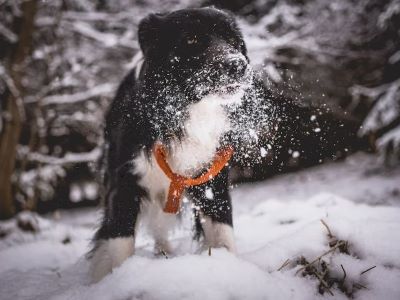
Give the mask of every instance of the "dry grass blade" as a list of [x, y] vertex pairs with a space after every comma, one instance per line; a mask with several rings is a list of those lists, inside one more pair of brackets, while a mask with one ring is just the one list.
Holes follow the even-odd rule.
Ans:
[[332, 291], [331, 291], [329, 286], [322, 276], [317, 272], [315, 272], [317, 271], [313, 272], [316, 277], [318, 278], [320, 282], [328, 293], [333, 296], [334, 295]]
[[317, 262], [323, 257], [333, 252], [340, 247], [345, 245], [346, 243], [345, 241], [341, 241], [339, 242], [329, 250], [325, 252], [316, 258], [312, 261], [296, 271], [295, 275], [296, 275], [301, 271], [312, 265], [316, 262]]
[[328, 232], [328, 236], [330, 239], [335, 237], [333, 236], [331, 231], [329, 227], [323, 219], [321, 219], [320, 222], [324, 225]]
[[347, 274], [342, 264], [340, 265], [343, 271], [343, 279], [342, 277], [341, 281], [343, 284], [347, 276]]
[[[347, 276], [347, 272], [342, 264], [340, 264], [343, 273], [342, 275], [332, 268], [323, 258], [327, 255], [337, 250], [340, 253], [346, 255], [350, 255], [349, 246], [349, 242], [338, 238], [334, 235], [326, 222], [321, 219], [320, 221], [326, 229], [329, 240], [329, 250], [320, 255], [310, 262], [302, 255], [296, 262], [297, 265], [302, 266], [296, 271], [295, 275], [301, 272], [302, 276], [308, 276], [319, 281], [318, 287], [318, 291], [322, 296], [326, 292], [333, 296], [332, 288], [337, 288], [337, 290], [341, 292], [350, 299], [352, 299], [357, 291], [363, 289], [368, 289], [367, 287], [358, 282], [355, 282]], [[360, 273], [360, 275], [364, 274], [375, 268], [377, 266], [373, 266]], [[287, 265], [289, 260], [286, 260], [278, 270], [280, 270]]]
[[359, 283], [354, 283], [354, 285], [353, 286], [358, 289], [369, 289], [367, 287]]
[[375, 266], [373, 266], [361, 272], [360, 275], [362, 275], [366, 273], [375, 268], [377, 267]]
[[276, 270], [279, 271], [280, 271], [290, 263], [290, 259], [288, 259]]
[[168, 257], [167, 253], [163, 250], [160, 251], [163, 256], [167, 259], [168, 259]]

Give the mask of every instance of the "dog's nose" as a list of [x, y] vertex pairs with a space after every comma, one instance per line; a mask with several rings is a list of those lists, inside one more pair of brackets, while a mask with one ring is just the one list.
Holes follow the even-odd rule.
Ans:
[[222, 66], [223, 67], [225, 71], [227, 71], [230, 76], [237, 76], [239, 77], [244, 75], [248, 64], [245, 58], [241, 56], [236, 55], [234, 56], [229, 56], [223, 61]]

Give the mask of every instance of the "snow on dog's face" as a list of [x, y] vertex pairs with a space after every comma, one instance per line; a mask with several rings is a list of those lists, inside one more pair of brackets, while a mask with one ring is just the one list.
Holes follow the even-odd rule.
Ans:
[[[246, 48], [241, 34], [233, 17], [222, 11], [212, 8], [203, 8], [199, 9], [187, 9], [164, 14], [151, 14], [139, 23], [139, 41], [144, 56], [144, 60], [139, 77], [142, 88], [147, 94], [142, 97], [154, 99], [151, 104], [144, 100], [142, 105], [151, 105], [153, 123], [156, 131], [154, 135], [159, 139], [167, 139], [169, 133], [180, 136], [183, 132], [184, 123], [190, 115], [189, 108], [205, 99], [214, 99], [224, 106], [231, 104], [227, 95], [236, 94], [251, 83], [253, 75], [246, 54]], [[208, 118], [214, 118], [211, 114]], [[217, 95], [221, 97], [212, 96]]]
[[[139, 77], [141, 89], [138, 94], [142, 99], [141, 104], [146, 118], [152, 125], [154, 139], [167, 142], [176, 137], [180, 138], [186, 135], [191, 142], [198, 140], [211, 144], [203, 136], [212, 137], [215, 145], [215, 141], [237, 145], [243, 148], [243, 144], [256, 141], [255, 128], [258, 124], [264, 124], [266, 115], [260, 115], [269, 109], [264, 97], [254, 84], [254, 74], [249, 65], [245, 43], [233, 17], [227, 13], [213, 8], [201, 8], [181, 10], [165, 14], [151, 14], [139, 23], [139, 41], [144, 57]], [[204, 132], [213, 133], [208, 135]]]
[[144, 70], [144, 79], [151, 83], [158, 78], [156, 88], [163, 91], [167, 88], [170, 92], [171, 86], [177, 87], [174, 93], [179, 92], [186, 101], [198, 101], [210, 93], [231, 92], [251, 79], [251, 74], [246, 53], [246, 48], [241, 34], [233, 17], [222, 11], [211, 8], [193, 9], [181, 10], [166, 14], [151, 14], [139, 24], [139, 41], [145, 57]]

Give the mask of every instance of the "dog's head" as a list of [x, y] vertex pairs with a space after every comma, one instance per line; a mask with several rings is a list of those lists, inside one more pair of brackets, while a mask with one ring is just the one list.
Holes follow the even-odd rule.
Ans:
[[[234, 19], [229, 13], [213, 8], [202, 8], [198, 9], [186, 9], [164, 14], [152, 14], [142, 20], [139, 26], [139, 40], [145, 61], [141, 74], [144, 80], [161, 82], [169, 86], [173, 85], [180, 87], [183, 94], [192, 101], [200, 99], [207, 94], [213, 92], [228, 92], [235, 89], [239, 85], [249, 80], [250, 75], [245, 43]], [[158, 89], [163, 88], [161, 83]]]
[[214, 124], [210, 121], [219, 118], [215, 115], [223, 105], [223, 112], [229, 120], [229, 125], [221, 140], [228, 143], [242, 146], [247, 140], [257, 140], [251, 132], [255, 132], [258, 125], [266, 122], [265, 118], [266, 114], [261, 119], [260, 115], [269, 110], [269, 104], [263, 100], [263, 89], [256, 85], [257, 80], [249, 65], [246, 47], [241, 33], [233, 16], [226, 12], [213, 8], [200, 8], [198, 9], [186, 9], [164, 14], [151, 14], [139, 23], [139, 42], [144, 56], [144, 60], [139, 77], [139, 95], [142, 114], [154, 127], [154, 135], [156, 139], [168, 140], [168, 136], [182, 136], [187, 130], [184, 123], [190, 115], [190, 110], [199, 105], [211, 105], [210, 111], [199, 110], [197, 114], [201, 116], [203, 121], [198, 121], [195, 127], [200, 130], [203, 125]]

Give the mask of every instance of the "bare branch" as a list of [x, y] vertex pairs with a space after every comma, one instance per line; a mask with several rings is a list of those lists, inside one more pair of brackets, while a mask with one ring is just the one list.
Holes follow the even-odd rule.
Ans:
[[115, 89], [116, 85], [115, 84], [105, 83], [107, 84], [100, 85], [86, 91], [73, 94], [69, 94], [55, 95], [48, 96], [42, 99], [42, 106], [48, 105], [55, 104], [70, 104], [85, 101], [93, 97], [104, 95], [109, 95], [113, 93]]
[[92, 11], [90, 12], [89, 12], [68, 11], [63, 15], [63, 19], [84, 21], [110, 21], [114, 22], [119, 21], [126, 19], [131, 20], [132, 18], [132, 13], [130, 12], [125, 11], [117, 13], [95, 12]]
[[139, 46], [136, 40], [128, 40], [128, 41], [113, 33], [101, 32], [97, 30], [91, 25], [84, 22], [76, 22], [72, 23], [66, 22], [62, 22], [62, 25], [68, 24], [68, 26], [64, 26], [65, 29], [71, 29], [77, 33], [81, 34], [81, 35], [94, 40], [98, 42], [108, 48], [120, 46], [135, 50], [139, 50]]

